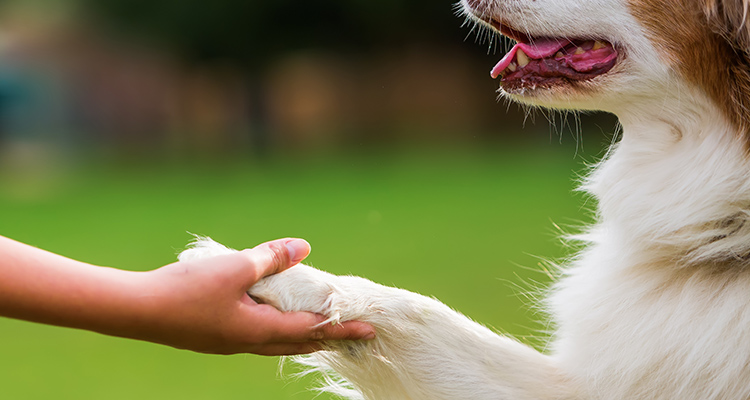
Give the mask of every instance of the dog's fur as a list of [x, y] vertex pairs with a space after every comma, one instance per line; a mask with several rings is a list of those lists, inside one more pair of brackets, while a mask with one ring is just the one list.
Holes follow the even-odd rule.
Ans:
[[[283, 310], [305, 310], [329, 315], [331, 321], [360, 320], [372, 323], [378, 330], [378, 339], [368, 343], [351, 342], [329, 343], [329, 350], [316, 353], [304, 362], [332, 377], [328, 389], [350, 399], [387, 400], [530, 399], [750, 399], [750, 195], [750, 74], [749, 61], [750, 41], [749, 0], [461, 0], [465, 14], [484, 26], [509, 26], [532, 37], [604, 39], [618, 49], [618, 62], [608, 73], [585, 80], [507, 90], [503, 94], [522, 103], [563, 109], [599, 109], [616, 113], [623, 128], [622, 138], [582, 185], [598, 202], [597, 222], [578, 238], [586, 242], [585, 248], [563, 271], [561, 278], [550, 291], [546, 305], [556, 327], [546, 356], [509, 338], [499, 336], [432, 299], [398, 289], [381, 286], [361, 278], [334, 276], [302, 265], [266, 279], [251, 289], [251, 294]], [[182, 254], [182, 259], [232, 251], [206, 239]]]

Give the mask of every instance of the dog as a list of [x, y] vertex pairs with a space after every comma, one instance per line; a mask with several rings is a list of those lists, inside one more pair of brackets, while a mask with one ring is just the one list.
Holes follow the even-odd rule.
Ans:
[[[750, 92], [750, 0], [461, 0], [460, 9], [476, 25], [511, 38], [517, 43], [490, 73], [500, 81], [500, 95], [525, 104], [555, 109], [602, 110], [618, 115], [622, 137], [580, 185], [597, 203], [596, 222], [574, 238], [585, 243], [580, 253], [561, 268], [561, 278], [549, 289], [544, 304], [554, 328], [545, 354], [481, 326], [436, 300], [355, 277], [333, 275], [302, 265], [265, 279], [251, 289], [249, 294], [284, 311], [301, 310], [324, 314], [333, 322], [361, 319], [374, 325], [379, 335], [373, 342], [334, 342], [301, 362], [326, 376], [326, 390], [348, 399], [387, 400], [483, 400], [750, 399]], [[233, 251], [209, 240], [202, 240], [182, 254], [182, 259]]]

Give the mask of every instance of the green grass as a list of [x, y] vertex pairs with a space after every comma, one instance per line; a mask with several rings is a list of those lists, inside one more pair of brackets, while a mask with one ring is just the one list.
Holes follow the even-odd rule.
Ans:
[[[363, 155], [293, 158], [264, 163], [232, 161], [192, 164], [147, 163], [140, 165], [120, 163], [81, 165], [63, 172], [7, 170], [0, 181], [0, 234], [87, 262], [137, 270], [152, 269], [173, 261], [177, 252], [192, 238], [186, 232], [208, 235], [238, 249], [283, 236], [306, 237], [314, 247], [308, 263], [335, 273], [361, 275], [383, 284], [394, 285], [437, 298], [480, 322], [520, 337], [530, 337], [541, 327], [523, 295], [527, 281], [546, 282], [538, 256], [556, 258], [565, 254], [556, 236], [555, 225], [578, 225], [585, 217], [581, 196], [572, 196], [574, 170], [581, 170], [581, 163], [570, 148], [548, 145], [541, 148], [473, 151], [397, 152]], [[277, 359], [249, 355], [208, 356], [140, 342], [0, 318], [0, 397], [10, 399], [312, 399], [309, 380], [295, 381], [278, 375]]]

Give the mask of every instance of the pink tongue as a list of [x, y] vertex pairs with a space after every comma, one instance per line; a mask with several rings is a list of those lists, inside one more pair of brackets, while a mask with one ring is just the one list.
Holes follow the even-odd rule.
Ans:
[[522, 43], [517, 43], [498, 63], [491, 71], [491, 75], [493, 79], [500, 75], [502, 71], [508, 67], [514, 58], [517, 51], [520, 49], [532, 59], [539, 59], [551, 56], [571, 42], [567, 41], [562, 41], [555, 39], [535, 39], [532, 44]]

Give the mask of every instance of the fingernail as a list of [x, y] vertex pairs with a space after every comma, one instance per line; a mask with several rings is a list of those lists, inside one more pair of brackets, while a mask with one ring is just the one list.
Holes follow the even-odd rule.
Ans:
[[311, 248], [308, 242], [304, 240], [300, 239], [295, 239], [290, 241], [285, 244], [292, 264], [297, 264], [308, 256], [310, 252]]
[[366, 335], [361, 339], [365, 340], [371, 340], [375, 339], [376, 335], [374, 331], [372, 331]]

